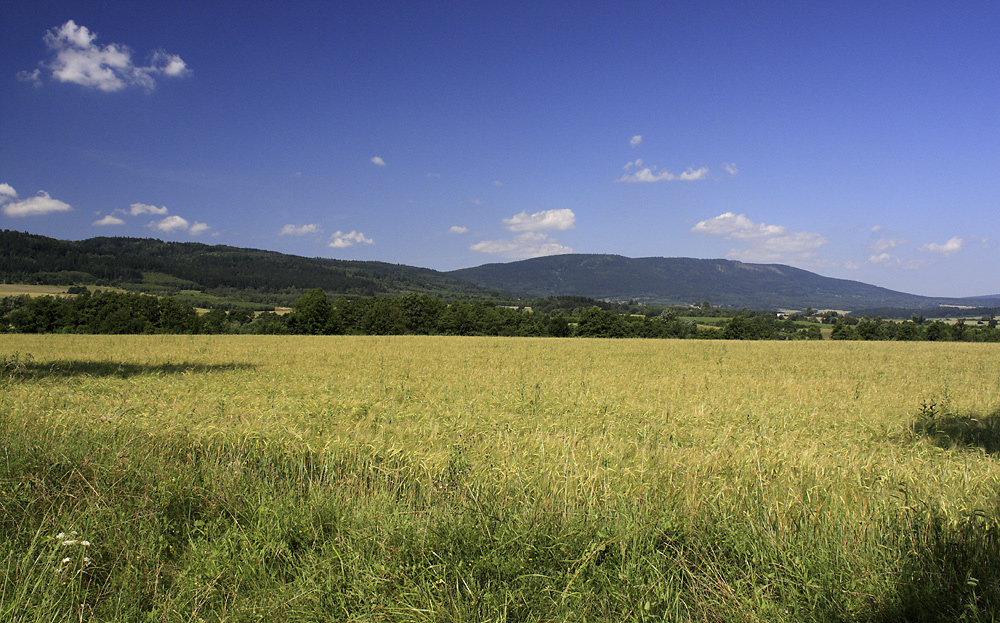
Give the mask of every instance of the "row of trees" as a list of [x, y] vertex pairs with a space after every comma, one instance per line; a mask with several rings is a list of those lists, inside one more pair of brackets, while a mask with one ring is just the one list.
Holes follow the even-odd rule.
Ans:
[[[462, 301], [450, 303], [424, 294], [330, 300], [322, 290], [314, 289], [299, 298], [289, 314], [214, 309], [200, 315], [194, 308], [173, 298], [116, 292], [92, 292], [79, 287], [71, 297], [37, 297], [19, 296], [0, 299], [0, 331], [34, 333], [150, 334], [155, 333], [349, 335], [459, 335], [633, 338], [685, 338], [759, 340], [780, 339], [822, 339], [819, 323], [777, 319], [773, 313], [744, 310], [727, 319], [721, 318], [716, 327], [699, 327], [693, 318], [679, 315], [676, 309], [666, 309], [655, 315], [621, 313], [608, 304], [584, 306], [580, 300], [535, 301], [536, 309], [501, 306], [487, 301]], [[880, 319], [841, 317], [833, 327], [832, 339], [883, 340], [923, 340], [1000, 341], [995, 321], [971, 327], [964, 322], [891, 322]]]
[[948, 323], [938, 320], [927, 322], [921, 317], [902, 322], [887, 321], [880, 318], [863, 318], [857, 321], [842, 319], [833, 326], [831, 339], [838, 340], [895, 341], [960, 341], [983, 342], [1000, 342], [1000, 335], [995, 318], [982, 319], [978, 325], [968, 325], [965, 319], [959, 319], [953, 323]]

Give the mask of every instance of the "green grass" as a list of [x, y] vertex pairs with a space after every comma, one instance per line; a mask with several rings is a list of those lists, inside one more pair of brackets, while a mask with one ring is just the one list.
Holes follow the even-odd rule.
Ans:
[[1000, 607], [1000, 547], [997, 530], [1000, 364], [995, 346], [982, 344], [641, 341], [395, 337], [17, 336], [0, 336], [0, 553], [0, 621], [333, 621], [679, 621], [832, 621], [992, 620]]

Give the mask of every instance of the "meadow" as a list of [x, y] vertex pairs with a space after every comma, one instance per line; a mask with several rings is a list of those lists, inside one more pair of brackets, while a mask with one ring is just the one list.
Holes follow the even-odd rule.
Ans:
[[1000, 411], [1000, 352], [994, 344], [911, 342], [772, 342], [523, 338], [1, 335], [0, 340], [0, 621], [873, 621], [994, 620], [1000, 611]]

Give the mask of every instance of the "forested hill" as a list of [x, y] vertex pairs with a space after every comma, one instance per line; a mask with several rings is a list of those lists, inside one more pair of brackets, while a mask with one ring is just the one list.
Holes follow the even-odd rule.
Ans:
[[934, 298], [908, 294], [854, 281], [824, 277], [814, 273], [784, 265], [770, 264], [749, 264], [731, 260], [651, 257], [634, 259], [616, 255], [569, 254], [538, 258], [503, 264], [491, 264], [453, 271], [448, 274], [483, 286], [526, 293], [532, 296], [574, 295], [598, 299], [633, 300], [651, 304], [690, 304], [706, 300], [715, 305], [756, 309], [790, 308], [795, 309], [814, 308], [850, 310], [881, 308], [927, 308], [942, 305], [997, 305], [997, 298], [960, 299]]
[[78, 241], [64, 241], [37, 235], [4, 230], [0, 234], [0, 280], [11, 283], [92, 284], [167, 295], [185, 293], [190, 297], [199, 293], [225, 299], [268, 305], [290, 305], [309, 289], [320, 288], [332, 296], [363, 296], [423, 293], [448, 299], [477, 299], [496, 297], [499, 293], [433, 270], [379, 262], [344, 261], [320, 258], [308, 258], [261, 250], [195, 243], [165, 242], [155, 239], [101, 237]]

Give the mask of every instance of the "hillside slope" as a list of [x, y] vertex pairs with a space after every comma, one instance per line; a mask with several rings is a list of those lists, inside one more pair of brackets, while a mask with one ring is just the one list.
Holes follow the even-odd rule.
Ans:
[[[634, 259], [615, 255], [569, 254], [538, 258], [502, 264], [491, 264], [453, 271], [447, 274], [482, 286], [527, 293], [532, 296], [572, 295], [623, 301], [632, 299], [652, 304], [691, 304], [706, 300], [715, 305], [761, 309], [807, 307], [849, 310], [880, 307], [909, 308], [931, 307], [943, 304], [969, 304], [963, 299], [934, 298], [908, 294], [854, 281], [824, 277], [808, 271], [778, 264], [749, 264], [731, 260], [651, 257]], [[996, 299], [981, 297], [977, 304], [996, 304]]]
[[495, 292], [434, 270], [379, 262], [344, 261], [321, 258], [308, 258], [268, 251], [197, 243], [165, 242], [153, 239], [99, 237], [80, 241], [63, 241], [42, 236], [0, 230], [0, 279], [12, 283], [97, 284], [161, 294], [195, 291], [220, 297], [273, 305], [289, 305], [304, 292], [313, 288], [321, 288], [332, 296], [364, 296], [424, 293], [450, 299], [483, 298], [497, 296]]

